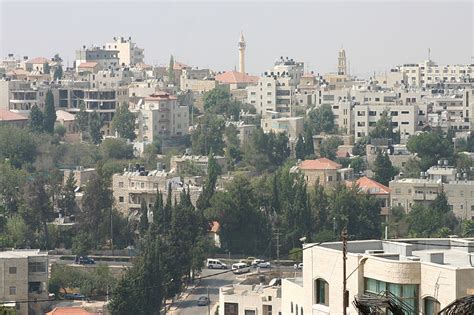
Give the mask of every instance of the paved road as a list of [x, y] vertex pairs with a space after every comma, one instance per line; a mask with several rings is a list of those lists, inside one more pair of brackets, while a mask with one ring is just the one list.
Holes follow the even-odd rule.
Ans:
[[[105, 264], [111, 267], [131, 267], [133, 263], [127, 262], [107, 261], [96, 261], [96, 265], [86, 265], [89, 266], [95, 266], [99, 264]], [[62, 260], [61, 261], [60, 256], [49, 255], [48, 257], [50, 265], [51, 264], [55, 263], [59, 264], [76, 265], [78, 264], [74, 264], [74, 260]]]
[[[219, 287], [231, 284], [236, 281], [235, 275], [227, 269], [229, 272], [209, 278], [200, 280], [199, 284], [188, 297], [184, 301], [180, 301], [177, 305], [178, 309], [173, 314], [188, 315], [208, 315], [208, 308], [204, 306], [197, 306], [197, 301], [200, 296], [207, 296], [207, 289], [209, 286], [209, 295], [211, 303], [210, 308], [211, 310], [216, 302], [218, 304], [219, 296]], [[201, 276], [205, 276], [218, 273], [225, 270], [215, 270], [203, 269]]]
[[[172, 313], [174, 315], [208, 315], [208, 308], [204, 306], [197, 306], [197, 301], [200, 296], [207, 296], [207, 289], [209, 286], [209, 294], [211, 303], [210, 310], [214, 309], [215, 304], [219, 303], [219, 287], [240, 282], [232, 272], [228, 272], [226, 273], [205, 279], [200, 280], [199, 286], [194, 289], [185, 300], [181, 301], [176, 304], [177, 310]], [[224, 271], [222, 270], [215, 270], [203, 269], [201, 276], [205, 276], [214, 274]], [[281, 272], [293, 272], [293, 267], [281, 267]], [[296, 275], [301, 276], [301, 272], [299, 270]], [[212, 311], [210, 315], [214, 315]]]

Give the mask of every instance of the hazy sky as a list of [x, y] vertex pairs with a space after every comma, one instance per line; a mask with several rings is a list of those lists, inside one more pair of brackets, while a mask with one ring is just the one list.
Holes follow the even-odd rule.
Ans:
[[133, 41], [145, 50], [145, 61], [150, 64], [167, 64], [171, 53], [179, 61], [202, 68], [211, 68], [217, 70], [231, 70], [238, 65], [237, 40], [242, 29], [247, 41], [246, 70], [257, 75], [270, 68], [277, 57], [286, 56], [305, 62], [307, 69], [322, 73], [336, 70], [338, 50], [343, 46], [350, 61], [352, 73], [366, 75], [375, 71], [385, 71], [398, 64], [421, 61], [427, 58], [428, 48], [431, 48], [431, 58], [441, 64], [474, 63], [474, 1], [454, 2], [405, 1], [387, 2], [334, 1], [330, 2], [277, 2], [267, 1], [241, 2], [221, 1], [217, 2], [109, 1], [66, 1], [62, 2], [26, 1], [0, 1], [0, 42], [2, 58], [8, 54], [51, 57], [57, 52], [72, 66], [75, 50], [83, 45], [102, 44], [116, 36], [132, 37]]

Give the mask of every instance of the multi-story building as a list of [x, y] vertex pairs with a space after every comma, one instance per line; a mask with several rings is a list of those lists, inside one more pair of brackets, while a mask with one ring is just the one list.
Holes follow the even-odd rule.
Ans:
[[20, 113], [29, 114], [29, 112], [34, 105], [37, 105], [40, 109], [44, 109], [44, 102], [46, 95], [47, 87], [38, 85], [34, 83], [21, 80], [0, 80], [0, 108], [6, 109]]
[[[282, 279], [282, 314], [311, 314], [315, 315], [332, 314], [342, 314], [345, 305], [348, 314], [359, 314], [353, 303], [356, 299], [363, 303], [362, 295], [371, 298], [374, 303], [384, 297], [390, 296], [393, 303], [404, 308], [404, 314], [411, 315], [421, 314], [434, 315], [455, 300], [470, 294], [474, 286], [474, 267], [470, 264], [474, 243], [472, 239], [446, 238], [442, 239], [412, 239], [348, 241], [347, 246], [346, 272], [347, 294], [343, 289], [343, 259], [341, 242], [303, 245], [303, 266], [302, 277]], [[344, 306], [344, 294], [349, 298]], [[298, 304], [299, 312], [294, 312]]]
[[472, 129], [473, 123], [471, 120], [472, 111], [474, 111], [474, 102], [469, 98], [472, 94], [472, 90], [467, 89], [463, 90], [459, 90], [433, 90], [434, 93], [430, 97], [426, 97], [425, 100], [428, 105], [428, 111], [429, 113], [428, 124], [433, 128], [441, 127], [444, 131], [452, 130], [459, 131]]
[[405, 64], [401, 66], [398, 66], [399, 71], [404, 75], [404, 83], [410, 86], [421, 86], [426, 87], [428, 84], [450, 82], [451, 83], [469, 81], [473, 80], [474, 65], [446, 65], [442, 66], [429, 59], [417, 64]]
[[381, 209], [381, 215], [383, 219], [387, 219], [389, 215], [390, 203], [390, 188], [374, 180], [367, 177], [368, 176], [364, 176], [352, 181], [347, 181], [346, 183], [350, 188], [352, 185], [356, 185], [360, 191], [375, 197], [380, 203]]
[[237, 135], [239, 139], [240, 145], [243, 146], [246, 141], [248, 141], [253, 133], [257, 128], [257, 126], [253, 124], [247, 124], [243, 121], [240, 121], [236, 122], [228, 122], [225, 124], [232, 124], [236, 127], [237, 131]]
[[[0, 297], [2, 301], [12, 302], [15, 306], [18, 315], [39, 314], [44, 314], [46, 303], [48, 299], [48, 256], [46, 252], [40, 252], [40, 250], [12, 250], [0, 252]], [[21, 301], [33, 301], [38, 299], [37, 303], [25, 303]]]
[[214, 89], [218, 85], [218, 81], [215, 81], [214, 74], [211, 70], [207, 69], [193, 69], [183, 68], [180, 78], [180, 89], [184, 91], [189, 90], [199, 93], [203, 93]]
[[314, 186], [317, 181], [326, 188], [331, 188], [344, 183], [348, 180], [352, 179], [353, 175], [353, 168], [343, 168], [343, 166], [326, 158], [320, 158], [315, 160], [306, 160], [302, 161], [291, 169], [292, 172], [296, 172], [301, 171], [308, 186]]
[[264, 315], [281, 314], [281, 287], [278, 285], [273, 286], [269, 285], [243, 284], [233, 284], [221, 287], [219, 290], [219, 315]]
[[[179, 156], [172, 156], [170, 160], [170, 170], [178, 174], [182, 174], [188, 166], [188, 163], [192, 163], [196, 167], [204, 174], [207, 174], [208, 164], [208, 160], [209, 160], [208, 156], [204, 156], [186, 155]], [[227, 158], [223, 156], [214, 156], [215, 161], [220, 168], [220, 171], [223, 173], [227, 172]]]
[[202, 189], [194, 184], [192, 179], [185, 179], [185, 184], [181, 181], [180, 177], [173, 177], [173, 175], [162, 170], [147, 171], [143, 168], [139, 168], [118, 174], [114, 174], [112, 182], [113, 196], [118, 210], [125, 216], [138, 216], [142, 202], [144, 202], [148, 209], [152, 209], [158, 191], [162, 192], [166, 198], [168, 191], [169, 183], [172, 187], [172, 200], [179, 200], [181, 192], [185, 189], [189, 189], [191, 196], [191, 200], [194, 205]]
[[171, 137], [179, 137], [189, 133], [189, 110], [187, 106], [181, 106], [178, 102], [178, 98], [165, 92], [157, 92], [143, 99], [145, 100], [138, 106], [138, 137], [139, 141], [152, 142], [156, 139], [167, 139]]
[[82, 49], [76, 50], [75, 68], [77, 70], [81, 63], [92, 62], [98, 62], [100, 69], [107, 70], [115, 69], [120, 67], [119, 56], [118, 57], [119, 50], [107, 50], [104, 45], [103, 48], [95, 46], [88, 48], [83, 45]]
[[289, 138], [296, 138], [303, 133], [304, 129], [304, 121], [303, 117], [284, 117], [280, 118], [269, 118], [261, 119], [261, 127], [265, 133], [273, 132], [276, 133], [286, 133]]
[[399, 105], [371, 104], [359, 104], [354, 106], [355, 134], [356, 140], [364, 136], [368, 136], [370, 131], [375, 125], [385, 111], [391, 116], [394, 133], [400, 131], [401, 140], [406, 140], [411, 135], [413, 135], [425, 124], [427, 104]]
[[389, 185], [392, 192], [391, 197], [391, 206], [401, 206], [408, 212], [415, 203], [420, 203], [428, 206], [435, 200], [439, 193], [443, 191], [446, 195], [450, 206], [454, 214], [459, 218], [466, 219], [470, 219], [474, 218], [474, 181], [468, 180], [465, 173], [459, 173], [456, 168], [450, 166], [440, 165], [431, 167], [427, 172], [421, 174], [421, 178], [411, 178], [397, 179], [390, 182]]
[[144, 62], [144, 49], [137, 47], [137, 45], [131, 41], [131, 36], [127, 40], [123, 37], [114, 37], [113, 42], [105, 43], [105, 49], [112, 51], [118, 51], [119, 65], [122, 66], [128, 66], [133, 65]]

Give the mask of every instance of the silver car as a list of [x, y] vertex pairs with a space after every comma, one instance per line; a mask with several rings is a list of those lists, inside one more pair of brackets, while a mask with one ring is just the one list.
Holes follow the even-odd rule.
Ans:
[[207, 306], [209, 304], [209, 300], [207, 296], [200, 296], [198, 299], [198, 306]]

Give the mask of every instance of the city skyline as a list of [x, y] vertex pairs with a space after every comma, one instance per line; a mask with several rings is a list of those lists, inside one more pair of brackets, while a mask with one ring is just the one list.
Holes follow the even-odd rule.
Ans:
[[[427, 59], [429, 48], [433, 60], [441, 64], [463, 64], [472, 63], [473, 50], [473, 4], [469, 2], [444, 3], [408, 2], [387, 3], [355, 2], [278, 3], [274, 2], [243, 3], [189, 2], [122, 2], [104, 1], [95, 3], [92, 10], [76, 2], [67, 3], [51, 2], [3, 1], [1, 5], [1, 53], [4, 58], [8, 53], [33, 58], [38, 56], [51, 57], [58, 52], [71, 67], [76, 49], [83, 46], [102, 45], [116, 36], [131, 37], [138, 46], [145, 49], [145, 62], [149, 64], [167, 64], [172, 53], [176, 60], [200, 68], [209, 68], [221, 71], [238, 69], [239, 59], [237, 43], [242, 30], [247, 43], [246, 56], [246, 71], [251, 74], [260, 74], [270, 68], [277, 57], [286, 56], [305, 63], [305, 70], [318, 73], [337, 72], [337, 52], [343, 47], [346, 51], [351, 73], [366, 76], [376, 72], [382, 72], [404, 63], [415, 63]], [[53, 40], [40, 40], [47, 30], [55, 30]], [[432, 32], [420, 31], [410, 21], [419, 25], [428, 25]], [[54, 16], [44, 19], [53, 8], [56, 12]], [[449, 37], [451, 45], [444, 45]], [[90, 24], [83, 23], [85, 16]], [[14, 23], [21, 18], [23, 23]], [[123, 18], [128, 13], [132, 16]]]

